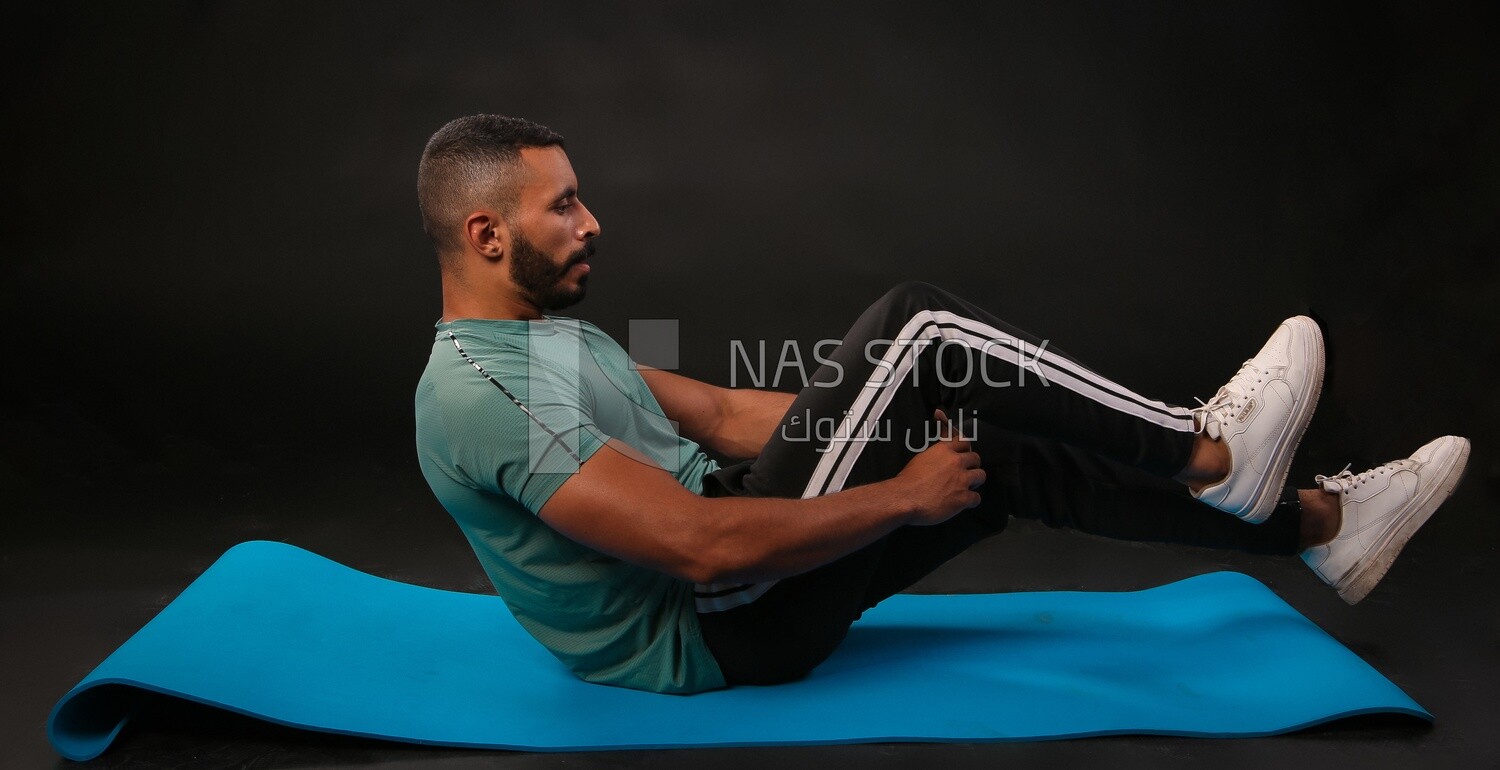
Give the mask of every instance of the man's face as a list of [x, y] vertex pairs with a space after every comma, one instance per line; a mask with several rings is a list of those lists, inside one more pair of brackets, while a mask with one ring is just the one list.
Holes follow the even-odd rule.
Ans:
[[521, 158], [525, 171], [511, 231], [510, 275], [521, 297], [541, 311], [555, 311], [575, 304], [584, 298], [590, 266], [585, 262], [596, 251], [592, 241], [599, 233], [599, 224], [578, 198], [576, 177], [564, 151], [557, 147], [522, 149]]

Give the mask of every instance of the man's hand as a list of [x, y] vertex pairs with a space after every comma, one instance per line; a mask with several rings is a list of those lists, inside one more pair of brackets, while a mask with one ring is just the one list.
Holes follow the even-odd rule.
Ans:
[[[977, 506], [982, 498], [975, 490], [986, 481], [986, 473], [980, 466], [980, 456], [971, 449], [970, 442], [960, 437], [956, 427], [950, 425], [947, 437], [940, 439], [912, 458], [893, 481], [911, 501], [912, 512], [907, 523], [916, 526], [935, 525], [947, 520], [961, 511]], [[948, 424], [948, 417], [938, 409], [933, 417], [939, 424]]]

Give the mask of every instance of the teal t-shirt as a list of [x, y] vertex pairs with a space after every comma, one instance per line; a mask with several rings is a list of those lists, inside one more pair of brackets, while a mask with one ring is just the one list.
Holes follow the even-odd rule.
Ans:
[[[701, 493], [703, 476], [718, 467], [693, 442], [679, 436], [621, 346], [594, 325], [571, 318], [549, 317], [540, 321], [462, 320], [438, 324], [431, 355], [415, 394], [417, 447], [422, 472], [435, 495], [460, 526], [496, 590], [523, 627], [579, 677], [587, 681], [665, 693], [688, 693], [723, 687], [723, 677], [700, 635], [691, 583], [599, 553], [556, 532], [536, 516], [554, 492], [611, 437], [643, 453], [695, 494]], [[531, 418], [459, 353], [450, 332], [468, 356], [532, 412]]]

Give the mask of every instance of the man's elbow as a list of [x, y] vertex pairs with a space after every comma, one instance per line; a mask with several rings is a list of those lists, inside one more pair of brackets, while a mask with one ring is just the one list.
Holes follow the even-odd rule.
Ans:
[[705, 507], [693, 511], [670, 529], [674, 534], [668, 545], [670, 568], [664, 571], [676, 578], [698, 584], [753, 582], [749, 578], [762, 572], [766, 554], [763, 541], [754, 537], [748, 537], [743, 525], [730, 509], [711, 507], [715, 501], [697, 498]]
[[694, 549], [682, 564], [682, 578], [697, 584], [710, 584], [751, 582], [747, 576], [757, 572], [758, 562], [753, 553], [744, 544], [728, 540], [721, 541]]
[[677, 579], [697, 585], [705, 585], [720, 582], [721, 571], [701, 560], [696, 560], [671, 571], [671, 576]]
[[734, 582], [737, 570], [725, 564], [714, 563], [709, 561], [700, 559], [678, 572], [674, 577], [696, 584], [705, 585]]
[[718, 582], [728, 573], [727, 566], [712, 553], [699, 548], [690, 547], [679, 551], [668, 568], [662, 570], [676, 579], [696, 584], [710, 584]]

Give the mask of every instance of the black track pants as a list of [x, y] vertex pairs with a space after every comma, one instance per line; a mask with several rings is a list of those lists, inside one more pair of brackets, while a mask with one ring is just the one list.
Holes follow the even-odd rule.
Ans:
[[[934, 527], [904, 527], [864, 548], [809, 572], [765, 584], [697, 586], [697, 607], [705, 639], [730, 684], [768, 684], [799, 679], [830, 654], [864, 610], [911, 585], [976, 542], [1003, 529], [1010, 514], [1117, 539], [1171, 542], [1273, 554], [1295, 554], [1300, 524], [1300, 507], [1283, 504], [1268, 521], [1255, 526], [1195, 501], [1171, 477], [1187, 465], [1194, 437], [1189, 410], [1144, 398], [1082, 366], [1054, 346], [1009, 325], [960, 298], [927, 284], [907, 283], [894, 288], [864, 312], [796, 400], [758, 459], [718, 470], [705, 479], [704, 494], [805, 498], [894, 477], [927, 442], [935, 408], [940, 408], [969, 435], [987, 473], [980, 505]], [[1288, 489], [1282, 499], [1294, 504], [1296, 491]]]

